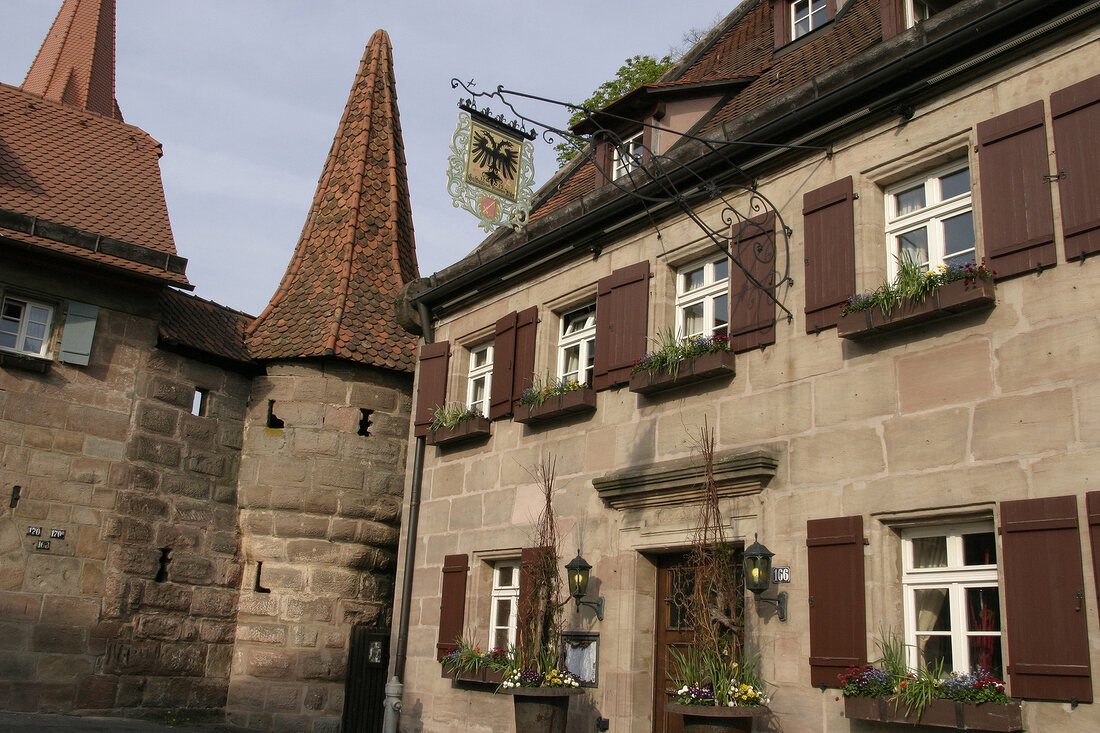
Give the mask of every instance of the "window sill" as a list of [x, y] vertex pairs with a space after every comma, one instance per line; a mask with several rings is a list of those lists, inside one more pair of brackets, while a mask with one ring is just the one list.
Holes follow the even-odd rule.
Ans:
[[25, 355], [9, 352], [0, 352], [0, 365], [11, 368], [24, 370], [42, 374], [47, 372], [52, 364], [52, 360], [30, 355]]
[[[1022, 723], [1021, 704], [1017, 701], [1002, 704], [994, 703], [966, 703], [937, 699], [929, 702], [919, 719], [919, 725], [938, 727], [1011, 733], [1024, 730]], [[844, 697], [845, 717], [849, 719], [913, 725], [918, 722], [916, 716], [906, 714], [904, 702], [896, 704], [893, 698], [864, 697]]]
[[596, 409], [596, 395], [592, 389], [585, 388], [565, 393], [549, 398], [541, 404], [517, 405], [515, 413], [514, 421], [523, 424], [535, 424], [553, 420], [564, 416], [591, 412]]
[[681, 361], [676, 375], [663, 371], [646, 371], [633, 374], [630, 379], [629, 390], [641, 394], [651, 394], [696, 383], [721, 376], [734, 374], [734, 354], [729, 351], [716, 351]]
[[448, 446], [468, 441], [487, 439], [491, 432], [489, 419], [479, 417], [464, 421], [452, 428], [440, 428], [428, 433], [426, 443], [440, 447]]
[[995, 287], [992, 280], [980, 279], [972, 282], [956, 281], [943, 285], [931, 294], [922, 302], [907, 300], [901, 302], [886, 316], [877, 306], [841, 316], [837, 328], [838, 337], [849, 339], [858, 339], [948, 318], [959, 313], [995, 306]]

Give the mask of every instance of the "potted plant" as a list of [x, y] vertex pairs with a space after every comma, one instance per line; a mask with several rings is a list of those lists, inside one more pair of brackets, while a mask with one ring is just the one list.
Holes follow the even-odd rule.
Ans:
[[433, 421], [428, 429], [427, 442], [432, 445], [445, 446], [480, 438], [487, 438], [490, 434], [490, 424], [478, 407], [469, 407], [454, 403], [435, 408], [433, 415]]
[[905, 661], [904, 645], [894, 636], [877, 641], [882, 657], [873, 664], [862, 667], [853, 667], [838, 675], [844, 699], [845, 715], [848, 719], [903, 723], [975, 730], [1012, 732], [1023, 730], [1020, 704], [1007, 696], [1004, 682], [981, 668], [965, 674], [951, 673], [944, 676], [942, 660], [931, 668], [910, 669]]
[[594, 411], [596, 406], [594, 393], [589, 384], [576, 381], [556, 378], [549, 375], [542, 377], [535, 375], [532, 379], [532, 386], [524, 390], [519, 401], [514, 420], [523, 424], [533, 424], [550, 420], [567, 415]]
[[723, 335], [678, 337], [670, 330], [659, 335], [656, 350], [647, 353], [633, 365], [629, 391], [648, 394], [695, 383], [700, 381], [734, 373], [734, 355], [729, 349], [729, 339]]
[[561, 613], [568, 598], [562, 599], [557, 530], [553, 512], [552, 499], [555, 467], [552, 459], [548, 458], [532, 472], [542, 491], [544, 503], [535, 528], [535, 545], [538, 549], [521, 567], [521, 585], [528, 589], [528, 601], [521, 607], [518, 619], [519, 643], [504, 670], [504, 676], [498, 692], [513, 695], [516, 730], [525, 733], [566, 733], [569, 697], [582, 693], [577, 678], [565, 668], [561, 637]]
[[745, 649], [742, 636], [742, 615], [744, 595], [740, 549], [725, 539], [714, 476], [714, 437], [709, 428], [703, 427], [699, 444], [704, 466], [704, 499], [701, 505], [700, 524], [694, 537], [686, 569], [691, 579], [686, 597], [676, 601], [687, 611], [691, 640], [684, 651], [670, 649], [672, 666], [669, 675], [676, 696], [666, 707], [666, 711], [683, 716], [685, 732], [706, 733], [736, 730], [751, 731], [753, 718], [770, 714], [766, 684], [758, 673], [760, 654]]
[[960, 264], [943, 265], [928, 271], [908, 257], [898, 259], [898, 273], [893, 282], [885, 282], [875, 291], [851, 295], [842, 308], [837, 333], [841, 338], [855, 339], [948, 317], [957, 313], [992, 306], [995, 302], [993, 277], [996, 273], [985, 264], [972, 261]]
[[508, 650], [498, 646], [486, 652], [482, 652], [479, 645], [466, 639], [457, 638], [455, 649], [445, 655], [441, 660], [443, 677], [452, 677], [456, 682], [493, 684], [498, 685], [503, 681], [504, 671], [509, 666], [511, 655]]

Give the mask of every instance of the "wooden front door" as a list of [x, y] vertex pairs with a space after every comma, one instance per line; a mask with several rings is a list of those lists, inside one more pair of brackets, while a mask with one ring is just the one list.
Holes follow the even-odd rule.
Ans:
[[671, 662], [669, 648], [684, 648], [691, 640], [691, 629], [685, 599], [691, 596], [694, 573], [684, 568], [687, 554], [677, 553], [655, 557], [658, 575], [657, 580], [656, 608], [654, 702], [654, 733], [684, 733], [682, 716], [665, 713], [665, 706], [675, 696], [675, 689], [669, 679], [668, 674]]

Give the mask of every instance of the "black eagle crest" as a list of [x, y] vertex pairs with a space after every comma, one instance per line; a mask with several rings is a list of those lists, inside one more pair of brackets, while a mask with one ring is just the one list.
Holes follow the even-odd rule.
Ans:
[[484, 177], [490, 184], [499, 185], [503, 179], [510, 179], [515, 177], [519, 155], [515, 143], [505, 138], [496, 139], [488, 132], [476, 131], [474, 137], [472, 149], [472, 161], [485, 169]]

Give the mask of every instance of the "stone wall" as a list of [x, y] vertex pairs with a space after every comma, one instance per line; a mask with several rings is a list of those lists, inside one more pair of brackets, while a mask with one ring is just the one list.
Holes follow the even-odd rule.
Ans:
[[242, 586], [228, 707], [231, 722], [253, 728], [318, 732], [339, 730], [350, 632], [354, 624], [387, 629], [391, 619], [394, 569], [410, 408], [410, 376], [343, 363], [319, 361], [269, 364], [266, 376], [255, 379], [245, 427], [239, 498], [246, 568]]
[[[11, 262], [2, 284], [56, 305], [59, 320], [67, 298], [100, 305], [90, 365], [83, 367], [52, 362], [44, 374], [0, 366], [0, 483], [4, 496], [0, 529], [0, 708], [55, 711], [112, 708], [217, 708], [225, 701], [239, 573], [235, 488], [247, 378], [156, 349], [156, 293]], [[190, 415], [196, 386], [210, 391], [207, 417]], [[15, 507], [8, 507], [12, 486], [22, 487]], [[163, 548], [170, 558], [158, 583]], [[40, 527], [43, 537], [28, 536], [28, 527]]]

